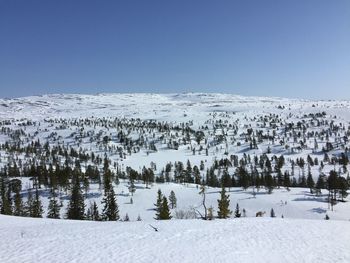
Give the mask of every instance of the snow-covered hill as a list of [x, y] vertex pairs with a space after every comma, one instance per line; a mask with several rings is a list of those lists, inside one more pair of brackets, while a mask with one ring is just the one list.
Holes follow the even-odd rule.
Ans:
[[[350, 183], [349, 171], [350, 127], [350, 101], [316, 101], [280, 98], [246, 97], [227, 94], [189, 94], [105, 94], [91, 95], [63, 94], [36, 96], [14, 99], [0, 99], [0, 147], [1, 201], [11, 205], [2, 212], [10, 214], [10, 209], [28, 217], [29, 193], [37, 192], [46, 216], [50, 199], [55, 195], [61, 206], [60, 218], [66, 217], [67, 205], [71, 198], [73, 178], [78, 178], [85, 201], [85, 210], [95, 201], [101, 214], [106, 180], [109, 173], [119, 208], [120, 220], [128, 215], [130, 222], [96, 222], [38, 219], [0, 216], [0, 262], [165, 262], [340, 262], [350, 262], [350, 205], [346, 190]], [[196, 219], [178, 220], [182, 217], [193, 218], [204, 213], [199, 187], [200, 183], [206, 185], [206, 205], [213, 208], [216, 217], [221, 183], [226, 187], [232, 211], [238, 204], [245, 218], [207, 221]], [[170, 210], [173, 219], [167, 222], [156, 221], [154, 206], [159, 188], [167, 198], [173, 190], [177, 198], [177, 206]], [[265, 211], [268, 217], [272, 208], [277, 218], [256, 218], [256, 213]], [[330, 172], [336, 173], [335, 187], [327, 189]], [[153, 225], [160, 230], [156, 233], [149, 224]], [[328, 214], [330, 221], [323, 220]], [[143, 221], [135, 222], [139, 216]]]
[[147, 222], [89, 222], [62, 220], [34, 219], [0, 216], [0, 262], [14, 263], [51, 262], [63, 263], [80, 262], [170, 262], [249, 262], [253, 263], [306, 262], [324, 263], [332, 262], [345, 263], [350, 262], [350, 222], [338, 221], [299, 220], [262, 218], [247, 218], [209, 221], [195, 220], [164, 221], [151, 223], [154, 227], [158, 228], [158, 232], [154, 231]]

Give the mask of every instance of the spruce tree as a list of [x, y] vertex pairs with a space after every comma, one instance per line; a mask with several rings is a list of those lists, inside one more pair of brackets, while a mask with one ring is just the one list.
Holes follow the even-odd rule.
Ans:
[[113, 187], [110, 181], [109, 182], [105, 182], [105, 192], [104, 197], [101, 203], [105, 205], [104, 206], [102, 214], [102, 220], [107, 221], [118, 221], [120, 217], [119, 216], [119, 209], [117, 204], [116, 197]]
[[171, 216], [168, 204], [167, 198], [164, 196], [163, 195], [162, 203], [160, 211], [159, 218], [161, 220], [168, 220], [172, 218], [172, 216]]
[[322, 189], [326, 188], [325, 187], [325, 183], [324, 176], [320, 174], [317, 181], [316, 186], [316, 195], [320, 195], [322, 193], [321, 190]]
[[95, 201], [94, 202], [92, 206], [91, 219], [94, 221], [100, 221], [101, 219], [99, 213], [98, 207]]
[[48, 209], [47, 218], [55, 219], [59, 219], [60, 217], [60, 206], [56, 198], [57, 197], [55, 192], [53, 191], [49, 202]]
[[265, 186], [267, 189], [268, 190], [268, 194], [271, 194], [274, 188], [274, 181], [272, 176], [270, 172], [269, 171], [265, 177]]
[[177, 204], [177, 199], [175, 195], [174, 191], [171, 191], [169, 198], [169, 200], [171, 208], [172, 209], [176, 208]]
[[[234, 212], [235, 218], [237, 218], [241, 217], [241, 214], [238, 202], [236, 205], [235, 214]], [[243, 211], [245, 212], [244, 208]]]
[[80, 179], [76, 176], [73, 180], [74, 181], [71, 196], [71, 198], [68, 205], [66, 217], [69, 219], [77, 220], [81, 220], [85, 219], [85, 208], [84, 199], [81, 188], [79, 180]]
[[160, 189], [158, 189], [157, 195], [157, 199], [155, 205], [154, 203], [155, 207], [156, 215], [155, 219], [159, 220], [160, 218], [160, 214], [162, 205], [163, 197], [162, 193]]
[[39, 194], [38, 189], [36, 189], [35, 196], [34, 200], [33, 198], [32, 209], [32, 213], [31, 217], [40, 218], [41, 218], [43, 213], [43, 209]]
[[276, 217], [273, 207], [270, 212], [270, 216], [273, 218]]
[[229, 217], [231, 215], [232, 211], [230, 211], [229, 206], [230, 201], [229, 199], [229, 195], [226, 195], [226, 192], [225, 187], [222, 187], [221, 194], [220, 192], [221, 197], [218, 201], [218, 218], [222, 218], [225, 219]]

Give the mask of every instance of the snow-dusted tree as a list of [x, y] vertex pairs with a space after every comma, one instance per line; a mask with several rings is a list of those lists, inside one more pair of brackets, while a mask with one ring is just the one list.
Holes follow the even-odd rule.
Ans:
[[232, 212], [229, 208], [229, 202], [230, 204], [229, 195], [226, 195], [226, 192], [225, 187], [222, 187], [222, 189], [220, 195], [220, 199], [216, 201], [218, 201], [218, 218], [221, 218], [225, 219], [229, 217], [231, 217], [230, 216]]
[[177, 199], [173, 190], [170, 192], [169, 199], [170, 205], [171, 209], [172, 209], [176, 208], [177, 204]]

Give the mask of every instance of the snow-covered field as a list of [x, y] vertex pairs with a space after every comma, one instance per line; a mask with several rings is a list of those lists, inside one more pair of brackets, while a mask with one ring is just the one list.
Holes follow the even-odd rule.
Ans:
[[70, 262], [174, 262], [264, 262], [268, 263], [291, 262], [313, 262], [317, 263], [326, 262], [350, 262], [350, 223], [342, 221], [274, 219], [268, 218], [246, 218], [208, 221], [196, 220], [181, 220], [154, 222], [153, 226], [158, 228], [158, 232], [154, 231], [147, 222], [95, 222], [41, 219], [35, 219], [0, 216], [0, 262], [31, 262], [55, 262], [59, 263]]
[[[33, 175], [28, 176], [28, 167], [34, 163], [48, 167], [54, 162], [63, 166], [67, 164], [73, 168], [78, 162], [80, 171], [85, 172], [88, 165], [96, 166], [102, 174], [103, 158], [108, 158], [111, 172], [118, 174], [124, 173], [124, 177], [113, 182], [121, 220], [127, 213], [131, 222], [97, 222], [39, 219], [0, 216], [0, 262], [239, 262], [350, 262], [350, 198], [346, 197], [331, 209], [327, 200], [329, 192], [322, 187], [321, 194], [310, 193], [310, 188], [276, 186], [270, 195], [264, 187], [225, 187], [230, 197], [230, 209], [234, 210], [237, 204], [245, 213], [245, 218], [207, 221], [197, 219], [179, 220], [175, 217], [179, 211], [191, 213], [196, 210], [203, 213], [202, 198], [197, 184], [185, 182], [177, 179], [176, 163], [182, 162], [184, 172], [191, 163], [190, 175], [194, 178], [193, 166], [201, 167], [200, 178], [204, 180], [211, 168], [219, 180], [225, 171], [238, 180], [237, 168], [240, 164], [248, 173], [267, 174], [266, 159], [260, 162], [262, 156], [271, 162], [271, 172], [276, 180], [278, 159], [282, 155], [285, 160], [280, 172], [285, 173], [299, 184], [300, 179], [310, 173], [315, 182], [321, 175], [326, 177], [332, 169], [341, 177], [349, 178], [350, 163], [341, 164], [340, 155], [349, 157], [350, 115], [350, 101], [318, 101], [278, 98], [246, 97], [226, 94], [108, 94], [86, 95], [63, 94], [36, 96], [14, 99], [0, 99], [0, 170], [8, 172], [15, 166], [21, 170], [19, 178], [22, 183], [21, 196], [25, 199], [33, 186]], [[61, 218], [65, 217], [70, 191], [63, 183], [54, 186], [51, 179], [42, 182], [39, 192], [45, 216], [53, 187], [58, 193], [58, 199], [62, 203]], [[159, 188], [167, 198], [172, 190], [177, 196], [177, 207], [171, 210], [172, 220], [164, 222], [154, 220], [155, 213], [154, 206]], [[146, 184], [140, 179], [132, 179], [136, 190], [132, 195], [129, 191], [131, 179], [127, 171], [129, 166], [141, 175], [145, 167], [151, 169], [156, 177], [164, 176], [167, 164], [170, 168], [168, 182]], [[86, 208], [94, 201], [98, 204], [100, 212], [103, 195], [103, 184], [88, 178], [89, 183], [84, 192]], [[207, 207], [212, 206], [217, 216], [217, 202], [221, 188], [207, 185], [206, 200]], [[254, 218], [257, 211], [266, 211], [265, 218]], [[88, 155], [86, 159], [71, 154], [72, 150]], [[230, 160], [230, 165], [218, 164], [218, 160]], [[275, 213], [277, 218], [269, 218], [271, 208]], [[158, 232], [153, 231], [149, 224], [159, 228]], [[305, 165], [300, 165], [299, 158], [305, 159]], [[202, 132], [204, 137], [197, 139], [198, 132]], [[92, 154], [100, 158], [100, 162], [92, 158]], [[323, 220], [327, 214], [331, 220]], [[136, 222], [138, 215], [143, 221]]]

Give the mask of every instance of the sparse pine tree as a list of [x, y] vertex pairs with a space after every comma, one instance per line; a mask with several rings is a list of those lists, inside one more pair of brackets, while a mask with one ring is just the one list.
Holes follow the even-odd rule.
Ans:
[[177, 204], [177, 199], [175, 195], [174, 191], [171, 191], [169, 198], [170, 205], [171, 209], [172, 209], [176, 208]]
[[276, 217], [273, 207], [270, 211], [270, 215], [272, 218]]
[[230, 201], [229, 199], [229, 195], [226, 195], [226, 192], [225, 187], [222, 187], [222, 189], [220, 195], [221, 196], [219, 200], [217, 200], [218, 202], [218, 218], [226, 219], [227, 218], [231, 216], [232, 211], [230, 211], [229, 206]]
[[95, 201], [94, 202], [92, 206], [92, 220], [95, 221], [100, 221], [101, 219], [99, 213], [98, 207]]
[[130, 219], [128, 215], [128, 213], [126, 213], [126, 214], [123, 221], [127, 221], [125, 222], [130, 221]]
[[[235, 217], [236, 218], [242, 217], [241, 216], [241, 214], [238, 202], [236, 205], [235, 214], [234, 213]], [[243, 211], [245, 211], [244, 209]]]
[[100, 217], [98, 208], [96, 203], [95, 201], [92, 203], [90, 203], [90, 206], [87, 211], [86, 215], [86, 219], [89, 220], [96, 221], [100, 221], [101, 219]]

